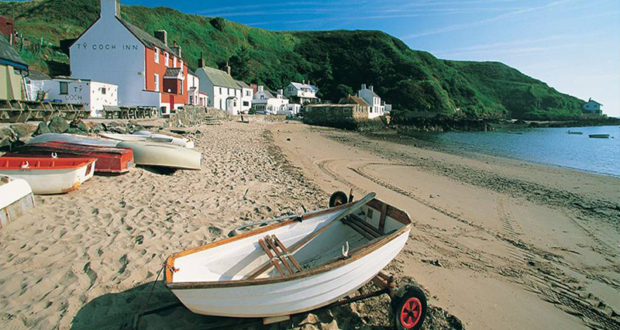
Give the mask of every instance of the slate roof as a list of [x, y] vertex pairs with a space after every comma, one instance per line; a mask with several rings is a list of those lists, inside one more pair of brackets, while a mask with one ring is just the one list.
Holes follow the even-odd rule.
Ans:
[[[367, 102], [363, 99], [360, 97], [349, 95], [348, 97], [343, 99], [343, 101], [348, 102], [346, 103], [352, 102], [358, 105], [365, 106], [369, 106], [368, 102]], [[342, 101], [339, 103], [343, 103]]]
[[36, 70], [29, 70], [29, 73], [28, 78], [30, 78], [32, 80], [50, 80], [51, 78], [51, 77], [44, 73]]
[[251, 89], [251, 87], [244, 82], [239, 80], [235, 80], [235, 81], [240, 87], [248, 89]]
[[9, 44], [8, 40], [5, 39], [4, 35], [0, 35], [0, 63], [9, 65], [19, 69], [27, 70], [28, 66], [24, 60], [22, 60], [18, 52]]
[[377, 95], [373, 90], [367, 89], [365, 90], [367, 91], [374, 97], [380, 98], [381, 97]]
[[152, 35], [146, 32], [132, 24], [122, 19], [118, 19], [142, 44], [149, 48], [157, 47], [171, 54], [174, 54], [178, 56], [178, 54], [160, 40], [156, 38]]
[[221, 70], [209, 67], [203, 67], [196, 70], [197, 73], [202, 71], [213, 84], [218, 87], [224, 87], [236, 89], [241, 89], [234, 79], [227, 73]]
[[182, 69], [180, 68], [167, 68], [165, 74], [164, 73], [164, 78], [180, 79], [182, 76]]
[[318, 91], [318, 87], [314, 86], [314, 85], [298, 83], [296, 82], [291, 82], [291, 83], [295, 88], [299, 90], [299, 89], [306, 88], [314, 90], [316, 92]]

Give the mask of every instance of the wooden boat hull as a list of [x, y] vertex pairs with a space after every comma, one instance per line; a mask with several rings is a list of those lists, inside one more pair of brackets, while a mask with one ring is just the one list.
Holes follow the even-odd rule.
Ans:
[[[241, 318], [258, 318], [286, 316], [313, 310], [330, 304], [352, 293], [371, 280], [398, 255], [407, 242], [412, 224], [407, 214], [380, 201], [373, 199], [344, 205], [296, 217], [291, 220], [265, 227], [237, 236], [172, 255], [166, 262], [165, 282], [167, 286], [187, 308], [197, 314]], [[262, 238], [272, 236], [278, 238], [287, 249], [285, 254], [299, 264], [299, 271], [273, 269], [269, 274], [262, 271], [279, 267], [265, 248]], [[368, 235], [374, 231], [378, 236]], [[366, 226], [373, 229], [362, 230]], [[359, 203], [367, 203], [360, 207]]]
[[236, 287], [185, 289], [170, 289], [188, 309], [197, 314], [227, 317], [251, 318], [285, 316], [310, 311], [330, 304], [354, 292], [373, 278], [392, 260], [398, 255], [407, 241], [409, 234], [408, 230], [371, 254], [336, 269], [316, 275], [278, 283]]
[[[85, 182], [93, 177], [96, 159], [74, 158], [56, 159], [32, 158], [0, 157], [0, 174], [4, 174], [9, 176], [27, 181], [31, 188], [34, 194], [39, 194], [43, 195], [52, 194], [63, 194], [77, 189]], [[72, 160], [74, 164], [57, 168], [53, 166], [37, 167], [37, 162], [63, 162], [68, 160]], [[21, 162], [22, 164], [27, 161], [31, 166], [27, 168], [22, 168], [13, 165]]]
[[28, 183], [24, 180], [1, 175], [0, 176], [0, 229], [7, 227], [8, 223], [13, 221], [34, 207], [35, 203], [33, 193]]
[[128, 148], [132, 148], [134, 155], [134, 160], [137, 165], [148, 166], [162, 167], [187, 170], [201, 170], [201, 153], [185, 148], [172, 145], [148, 142], [134, 141], [125, 141], [117, 143], [117, 147]]
[[52, 157], [52, 153], [62, 158], [69, 157], [77, 157], [96, 158], [97, 160], [94, 173], [104, 175], [116, 175], [126, 173], [134, 166], [133, 151], [129, 148], [104, 147], [83, 145], [65, 142], [45, 142], [41, 143], [29, 144], [19, 148], [13, 153], [5, 154], [4, 157], [22, 157], [25, 155], [31, 155], [39, 157]]

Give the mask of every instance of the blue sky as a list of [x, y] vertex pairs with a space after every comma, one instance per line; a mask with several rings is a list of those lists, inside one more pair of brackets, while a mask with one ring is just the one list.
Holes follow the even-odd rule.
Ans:
[[149, 0], [121, 0], [123, 4], [141, 4], [149, 6], [170, 6], [183, 12], [211, 16], [220, 16], [233, 21], [271, 30], [319, 30], [346, 29], [381, 30], [401, 39], [414, 49], [428, 51], [440, 58], [457, 60], [500, 61], [547, 83], [558, 90], [587, 100], [589, 96], [602, 103], [604, 112], [613, 116], [620, 116], [620, 0], [415, 0], [411, 1], [393, 0], [374, 1], [356, 0], [339, 0], [333, 1], [311, 0], [259, 2], [245, 0], [229, 1]]

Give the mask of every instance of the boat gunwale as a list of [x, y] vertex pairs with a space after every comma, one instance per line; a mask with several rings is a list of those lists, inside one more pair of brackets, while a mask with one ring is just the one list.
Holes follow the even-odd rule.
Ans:
[[0, 170], [18, 170], [22, 171], [41, 170], [58, 170], [71, 169], [76, 170], [89, 165], [96, 162], [98, 159], [91, 157], [79, 157], [57, 158], [33, 157], [28, 157], [28, 155], [24, 155], [23, 157], [19, 157], [5, 156], [0, 157], [0, 161], [4, 159], [9, 159], [19, 161], [50, 161], [50, 160], [63, 162], [68, 161], [73, 161], [76, 163], [72, 165], [68, 165], [41, 166], [31, 166], [24, 168], [20, 167], [8, 166], [4, 166], [0, 165]]
[[[407, 212], [395, 208], [375, 198], [365, 204], [374, 208], [378, 205], [384, 204], [388, 206], [386, 214], [391, 210], [399, 211], [389, 216], [397, 221], [403, 223], [405, 226], [391, 233], [369, 241], [365, 244], [353, 250], [349, 254], [352, 256], [345, 259], [339, 258], [334, 259], [325, 264], [306, 270], [296, 273], [275, 277], [255, 279], [249, 279], [218, 281], [196, 282], [184, 282], [172, 283], [173, 276], [174, 259], [233, 242], [237, 240], [253, 236], [285, 226], [300, 221], [294, 218], [286, 221], [261, 228], [230, 238], [214, 242], [192, 249], [176, 253], [168, 257], [165, 264], [164, 281], [169, 290], [175, 290], [238, 287], [271, 284], [295, 280], [320, 274], [339, 268], [362, 258], [384, 246], [404, 233], [410, 231], [413, 224]], [[346, 206], [350, 206], [354, 203], [348, 203], [331, 208], [320, 210], [303, 218], [302, 221], [345, 208]]]

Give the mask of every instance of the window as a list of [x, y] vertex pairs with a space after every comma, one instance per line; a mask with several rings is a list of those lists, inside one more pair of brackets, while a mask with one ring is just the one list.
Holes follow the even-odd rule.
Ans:
[[106, 89], [104, 86], [101, 90], [101, 92], [104, 96], [106, 93]]
[[160, 92], [159, 91], [159, 76], [158, 74], [154, 74], [154, 91]]
[[60, 82], [60, 95], [68, 95], [68, 82]]
[[180, 92], [181, 90], [180, 94], [183, 95], [184, 86], [184, 82], [182, 79], [180, 82]]
[[165, 52], [165, 66], [168, 67], [169, 67], [169, 53]]
[[154, 59], [155, 63], [159, 63], [159, 49], [156, 47], [154, 47]]

